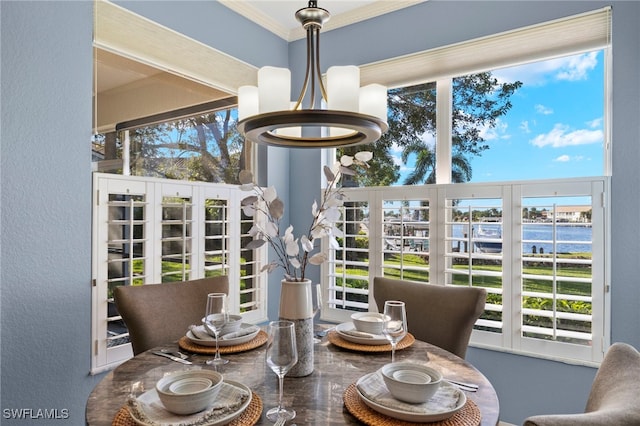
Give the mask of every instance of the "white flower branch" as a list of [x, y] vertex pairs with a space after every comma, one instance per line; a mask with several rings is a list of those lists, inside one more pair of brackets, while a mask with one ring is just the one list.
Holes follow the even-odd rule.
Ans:
[[253, 194], [243, 199], [242, 204], [245, 215], [253, 218], [257, 213], [265, 217], [264, 226], [258, 220], [248, 233], [254, 238], [245, 248], [256, 249], [268, 243], [274, 250], [278, 259], [263, 266], [260, 270], [271, 272], [280, 266], [284, 269], [286, 280], [301, 281], [305, 279], [305, 272], [308, 264], [319, 265], [328, 259], [326, 253], [312, 253], [315, 240], [328, 236], [333, 247], [338, 247], [335, 238], [343, 237], [343, 232], [334, 225], [341, 217], [344, 194], [337, 186], [343, 175], [356, 175], [351, 167], [355, 165], [367, 168], [372, 156], [372, 152], [364, 151], [357, 153], [354, 157], [344, 156], [330, 168], [326, 165], [323, 170], [328, 185], [323, 192], [322, 202], [319, 207], [317, 201], [313, 202], [311, 209], [313, 219], [307, 233], [298, 238], [294, 237], [292, 224], [288, 226], [282, 236], [280, 229], [280, 223], [284, 213], [284, 204], [273, 187], [261, 188], [254, 183], [252, 173], [243, 169], [240, 174], [241, 190], [252, 191]]

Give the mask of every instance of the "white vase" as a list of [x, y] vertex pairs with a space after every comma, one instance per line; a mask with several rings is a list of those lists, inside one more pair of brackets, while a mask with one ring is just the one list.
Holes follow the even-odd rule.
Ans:
[[313, 317], [313, 309], [311, 287], [311, 281], [307, 280], [300, 282], [295, 282], [282, 280], [279, 313], [280, 319], [288, 320], [294, 322], [298, 360], [297, 364], [287, 373], [287, 377], [301, 377], [306, 376], [312, 373], [314, 368]]

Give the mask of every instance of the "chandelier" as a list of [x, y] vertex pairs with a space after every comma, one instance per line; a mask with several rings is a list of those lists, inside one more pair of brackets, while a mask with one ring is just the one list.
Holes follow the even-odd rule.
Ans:
[[[243, 86], [238, 89], [238, 130], [247, 140], [272, 146], [302, 148], [344, 147], [375, 142], [387, 131], [387, 87], [377, 84], [371, 84], [360, 88], [359, 68], [355, 66], [333, 66], [327, 70], [326, 85], [322, 78], [319, 57], [320, 33], [323, 24], [330, 19], [330, 12], [317, 6], [317, 1], [311, 0], [306, 8], [298, 10], [295, 15], [306, 31], [307, 54], [305, 79], [297, 101], [291, 103], [291, 74], [289, 68], [263, 67], [258, 72], [258, 86]], [[316, 90], [318, 86], [326, 109], [316, 108]], [[309, 109], [302, 109], [302, 103], [309, 88]]]

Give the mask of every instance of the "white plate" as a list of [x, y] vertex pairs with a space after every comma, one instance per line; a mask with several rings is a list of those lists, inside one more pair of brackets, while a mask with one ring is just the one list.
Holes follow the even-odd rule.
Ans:
[[[219, 347], [232, 346], [242, 344], [250, 341], [257, 336], [260, 330], [259, 326], [255, 332], [247, 335], [231, 339], [219, 339]], [[192, 343], [203, 346], [216, 347], [215, 338], [207, 339], [200, 339], [195, 336], [189, 329], [186, 334], [186, 336]], [[253, 324], [249, 324], [243, 323], [240, 330], [255, 326]]]
[[190, 415], [178, 415], [171, 413], [164, 408], [155, 388], [144, 393], [138, 397], [141, 407], [148, 406], [153, 408], [145, 413], [149, 419], [149, 423], [137, 417], [137, 413], [130, 411], [131, 418], [138, 424], [144, 426], [154, 426], [167, 424], [190, 423], [197, 424], [203, 426], [219, 426], [227, 424], [242, 414], [251, 402], [252, 398], [252, 392], [246, 385], [233, 381], [224, 381], [227, 383], [243, 389], [249, 393], [249, 398], [235, 411], [214, 420], [212, 419], [208, 421], [202, 417], [207, 410]]
[[450, 418], [461, 409], [462, 409], [466, 402], [466, 395], [462, 391], [450, 384], [443, 381], [440, 386], [448, 386], [453, 387], [458, 395], [458, 404], [453, 409], [435, 413], [423, 414], [396, 409], [381, 405], [367, 398], [358, 388], [358, 383], [356, 383], [356, 391], [365, 404], [373, 410], [393, 418], [410, 422], [434, 422], [444, 420]]
[[375, 337], [370, 338], [364, 337], [360, 337], [353, 335], [347, 334], [346, 331], [357, 331], [353, 323], [351, 322], [345, 322], [337, 325], [335, 329], [339, 336], [345, 340], [354, 343], [365, 345], [384, 345], [389, 344], [389, 342], [384, 335], [374, 335]]

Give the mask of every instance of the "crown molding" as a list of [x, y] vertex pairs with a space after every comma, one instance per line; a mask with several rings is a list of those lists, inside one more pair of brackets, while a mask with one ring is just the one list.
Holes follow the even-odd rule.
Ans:
[[[336, 15], [332, 15], [330, 20], [323, 25], [323, 32], [329, 31], [356, 23], [424, 2], [429, 0], [378, 0], [364, 6]], [[273, 19], [261, 13], [259, 10], [252, 6], [250, 1], [228, 0], [217, 0], [223, 5], [268, 30], [283, 39], [290, 42], [296, 40], [305, 38], [306, 34], [303, 28], [299, 27], [294, 29], [290, 29]], [[291, 12], [293, 16], [295, 12], [294, 7]]]
[[[287, 27], [281, 24], [276, 20], [262, 13], [256, 8], [251, 5], [249, 1], [229, 0], [218, 0], [219, 3], [259, 25], [283, 39], [288, 40], [290, 31]], [[296, 12], [293, 9], [292, 15]]]

